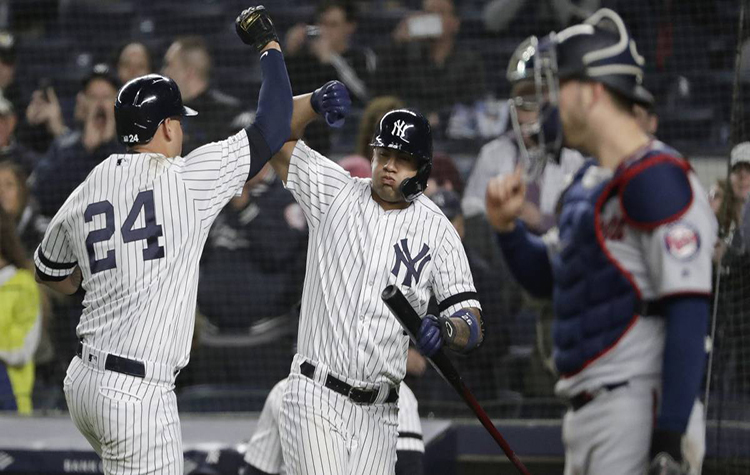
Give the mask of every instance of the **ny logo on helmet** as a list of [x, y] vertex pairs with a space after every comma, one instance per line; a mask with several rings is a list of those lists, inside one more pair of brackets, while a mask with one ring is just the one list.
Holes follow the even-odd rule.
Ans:
[[397, 120], [394, 124], [391, 134], [397, 136], [405, 142], [410, 143], [410, 141], [406, 139], [405, 134], [406, 136], [406, 131], [410, 128], [415, 126], [413, 124], [409, 124], [402, 120]]

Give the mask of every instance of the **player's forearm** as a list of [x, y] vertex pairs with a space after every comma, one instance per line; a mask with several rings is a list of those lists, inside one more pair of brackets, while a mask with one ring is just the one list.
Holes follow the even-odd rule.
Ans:
[[259, 95], [258, 106], [254, 123], [246, 129], [252, 154], [251, 167], [248, 179], [256, 175], [289, 138], [292, 113], [292, 91], [283, 57], [280, 49], [270, 46], [276, 42], [271, 42], [266, 47], [261, 55], [261, 66], [263, 77], [263, 81]]
[[530, 293], [538, 297], [550, 297], [552, 293], [552, 271], [546, 246], [542, 239], [529, 233], [518, 219], [516, 225], [512, 231], [505, 233], [498, 233], [498, 239], [507, 263], [516, 280]]
[[295, 141], [301, 139], [307, 125], [318, 117], [312, 107], [310, 99], [311, 99], [312, 93], [295, 96], [293, 100], [293, 110], [291, 122], [291, 130], [290, 141]]
[[657, 419], [657, 428], [684, 434], [703, 377], [705, 362], [705, 337], [707, 333], [709, 317], [709, 301], [707, 297], [699, 296], [681, 296], [668, 299], [664, 303], [666, 323], [666, 339], [663, 359], [662, 380], [662, 398], [661, 409]]
[[483, 325], [481, 317], [481, 311], [475, 307], [465, 308], [473, 315], [476, 323], [471, 323], [477, 325], [476, 331], [478, 332], [477, 341], [473, 341], [472, 334], [472, 329], [464, 319], [453, 316], [449, 317], [456, 331], [456, 335], [454, 339], [448, 343], [449, 348], [455, 351], [464, 352], [470, 347], [469, 351], [478, 347], [482, 344], [484, 336]]

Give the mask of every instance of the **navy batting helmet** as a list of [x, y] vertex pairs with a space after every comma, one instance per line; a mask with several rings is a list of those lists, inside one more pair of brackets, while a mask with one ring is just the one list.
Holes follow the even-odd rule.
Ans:
[[[508, 66], [507, 77], [510, 82], [531, 81], [536, 88], [531, 99], [520, 97], [511, 99], [511, 115], [516, 133], [534, 143], [528, 150], [521, 144], [532, 164], [538, 161], [544, 164], [548, 160], [558, 160], [563, 141], [558, 108], [559, 81], [574, 79], [600, 82], [618, 94], [633, 102], [647, 106], [653, 101], [642, 92], [644, 58], [638, 53], [635, 42], [630, 35], [622, 19], [614, 11], [605, 8], [597, 11], [583, 22], [539, 39], [533, 36], [524, 41], [515, 51]], [[539, 114], [538, 120], [528, 124], [519, 124], [515, 107], [525, 106], [526, 110], [536, 110]], [[541, 168], [532, 166], [536, 171]]]
[[156, 74], [151, 74], [131, 80], [120, 89], [115, 104], [115, 117], [118, 140], [123, 144], [129, 146], [148, 143], [153, 137], [158, 127], [165, 119], [183, 116], [195, 116], [198, 112], [183, 105], [181, 94], [177, 85], [172, 79]]
[[404, 180], [400, 186], [401, 193], [407, 201], [414, 201], [426, 188], [428, 179], [432, 169], [432, 137], [430, 124], [423, 115], [413, 109], [398, 109], [387, 112], [381, 119], [376, 132], [370, 144], [372, 148], [388, 148], [398, 150], [410, 154], [418, 160], [418, 170], [416, 176]]

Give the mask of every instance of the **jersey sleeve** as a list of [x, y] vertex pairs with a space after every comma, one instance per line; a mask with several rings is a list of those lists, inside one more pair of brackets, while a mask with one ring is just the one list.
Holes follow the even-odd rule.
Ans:
[[42, 241], [34, 253], [34, 261], [38, 274], [43, 278], [50, 281], [61, 281], [72, 274], [77, 264], [77, 260], [71, 245], [68, 232], [65, 226], [65, 218], [70, 201], [69, 199], [53, 218], [49, 225]]
[[717, 235], [717, 222], [700, 187], [693, 177], [693, 200], [688, 209], [677, 220], [660, 225], [650, 232], [645, 232], [643, 237], [648, 269], [657, 297], [665, 297], [683, 294], [711, 294], [712, 254]]
[[287, 179], [285, 186], [293, 195], [302, 208], [310, 227], [316, 227], [339, 191], [349, 184], [352, 180], [351, 175], [338, 165], [306, 145], [303, 141], [299, 140], [291, 156]]
[[432, 287], [439, 306], [439, 313], [446, 317], [463, 308], [472, 307], [481, 309], [469, 264], [463, 245], [458, 234], [449, 222], [444, 228], [442, 242], [435, 257], [435, 263], [436, 267], [432, 275]]
[[249, 176], [251, 161], [250, 145], [245, 129], [222, 141], [207, 144], [196, 149], [185, 157], [181, 173], [184, 182], [197, 201], [199, 211], [204, 217], [215, 218], [219, 211], [236, 195], [240, 193]]

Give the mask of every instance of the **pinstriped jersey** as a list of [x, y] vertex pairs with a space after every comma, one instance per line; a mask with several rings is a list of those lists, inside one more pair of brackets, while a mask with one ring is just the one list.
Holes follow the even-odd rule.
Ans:
[[408, 340], [399, 323], [379, 297], [387, 285], [397, 285], [419, 315], [425, 315], [431, 294], [435, 295], [443, 315], [449, 315], [464, 307], [480, 308], [467, 258], [459, 236], [449, 221], [431, 200], [421, 195], [405, 209], [385, 210], [371, 197], [371, 179], [353, 178], [339, 166], [299, 141], [291, 156], [286, 186], [301, 206], [308, 222], [310, 233], [298, 339], [298, 352], [305, 357], [326, 364], [332, 373], [362, 382], [397, 384], [404, 378]]
[[138, 360], [153, 362], [177, 368], [184, 367], [188, 362], [194, 323], [199, 262], [209, 229], [219, 212], [234, 195], [240, 192], [248, 176], [251, 159], [247, 133], [243, 130], [225, 140], [204, 145], [185, 157], [168, 158], [157, 154], [116, 154], [105, 159], [70, 196], [51, 222], [42, 242], [35, 252], [34, 260], [39, 272], [60, 281], [72, 273], [76, 264], [81, 268], [85, 295], [83, 311], [76, 334], [89, 345], [99, 350]]
[[398, 428], [397, 451], [414, 451], [424, 453], [424, 446], [423, 433], [418, 411], [418, 402], [412, 390], [403, 381], [400, 386], [398, 405], [399, 409], [398, 420]]

